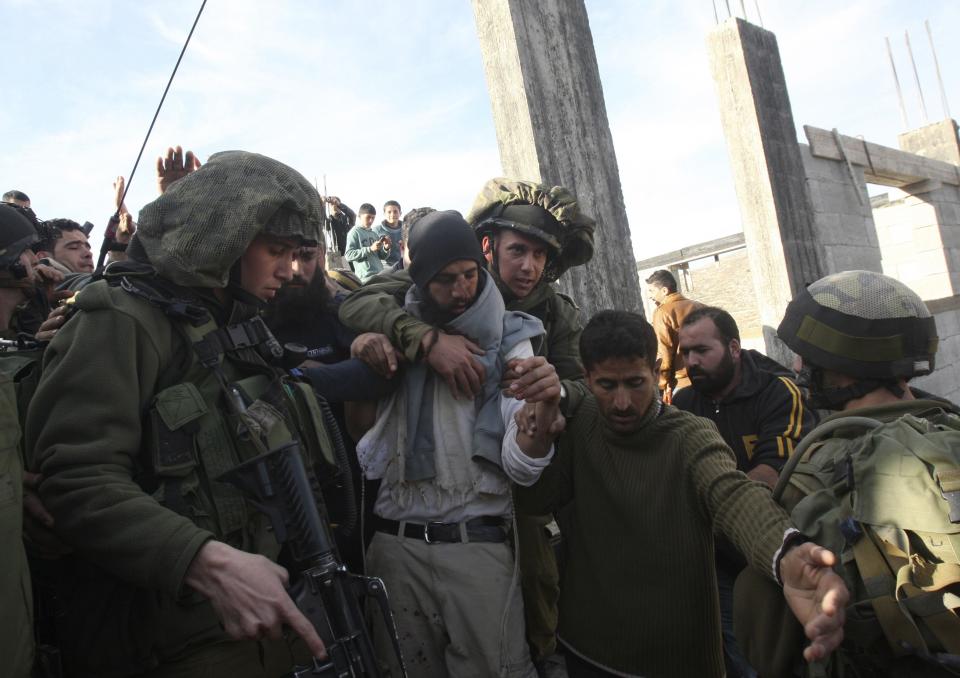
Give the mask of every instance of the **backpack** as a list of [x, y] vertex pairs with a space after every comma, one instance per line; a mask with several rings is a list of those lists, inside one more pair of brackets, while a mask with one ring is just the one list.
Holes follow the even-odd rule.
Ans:
[[844, 630], [844, 643], [827, 665], [827, 675], [843, 676], [898, 675], [897, 668], [902, 667], [912, 675], [922, 666], [924, 675], [960, 675], [960, 439], [960, 416], [932, 402], [929, 409], [906, 414], [887, 422], [849, 415], [829, 420], [808, 435], [784, 469], [774, 496], [788, 511], [793, 522], [803, 534], [840, 556], [838, 569], [851, 593]]

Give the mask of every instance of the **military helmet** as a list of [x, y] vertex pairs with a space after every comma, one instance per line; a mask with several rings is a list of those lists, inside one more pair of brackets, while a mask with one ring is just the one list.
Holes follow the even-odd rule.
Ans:
[[228, 283], [231, 269], [257, 235], [262, 233], [295, 240], [300, 244], [316, 246], [321, 238], [322, 204], [318, 191], [299, 172], [278, 161], [259, 154], [240, 151], [228, 151], [213, 154], [203, 166], [172, 184], [159, 198], [145, 206], [139, 214], [138, 229], [128, 249], [128, 258], [151, 264], [161, 276], [177, 284], [190, 287], [225, 287]]
[[827, 276], [815, 282], [790, 302], [777, 332], [779, 337], [808, 364], [860, 379], [885, 380], [925, 375], [933, 371], [938, 338], [934, 319], [921, 298], [902, 282], [883, 274], [867, 271], [847, 271]]
[[38, 240], [37, 233], [33, 226], [27, 218], [17, 210], [6, 204], [0, 204], [0, 273], [8, 274], [17, 279], [26, 277], [26, 272], [19, 261], [22, 253]]
[[581, 212], [575, 197], [565, 188], [558, 186], [552, 187], [532, 181], [495, 178], [487, 182], [475, 200], [466, 218], [480, 240], [484, 236], [505, 228], [539, 239], [548, 245], [550, 253], [542, 278], [549, 282], [554, 281], [568, 269], [586, 263], [592, 258], [594, 249], [593, 240], [595, 221]]

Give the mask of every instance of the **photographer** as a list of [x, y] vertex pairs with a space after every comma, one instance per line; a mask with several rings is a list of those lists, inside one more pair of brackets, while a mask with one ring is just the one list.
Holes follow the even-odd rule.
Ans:
[[376, 214], [375, 208], [369, 202], [360, 206], [357, 224], [348, 232], [345, 256], [359, 278], [364, 282], [368, 279], [382, 271], [391, 250], [391, 241], [389, 236], [377, 233], [372, 227]]

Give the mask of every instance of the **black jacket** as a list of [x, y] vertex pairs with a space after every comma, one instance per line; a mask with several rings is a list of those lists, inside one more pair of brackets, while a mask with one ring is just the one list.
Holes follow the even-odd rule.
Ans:
[[818, 418], [817, 412], [806, 405], [790, 371], [766, 356], [754, 350], [742, 350], [741, 355], [741, 381], [737, 388], [717, 403], [690, 386], [680, 390], [673, 396], [673, 405], [714, 421], [722, 437], [735, 452], [739, 469], [746, 473], [762, 462], [779, 471], [801, 438], [816, 426]]

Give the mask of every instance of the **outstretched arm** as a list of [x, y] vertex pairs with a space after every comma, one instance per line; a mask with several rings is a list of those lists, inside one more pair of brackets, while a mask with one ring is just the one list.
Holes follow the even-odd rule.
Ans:
[[836, 556], [827, 549], [808, 542], [791, 548], [779, 562], [784, 596], [793, 613], [804, 628], [804, 632], [811, 643], [804, 651], [804, 658], [809, 662], [825, 659], [842, 642], [845, 617], [845, 607], [849, 599], [849, 592], [841, 577], [831, 569], [837, 562]]

